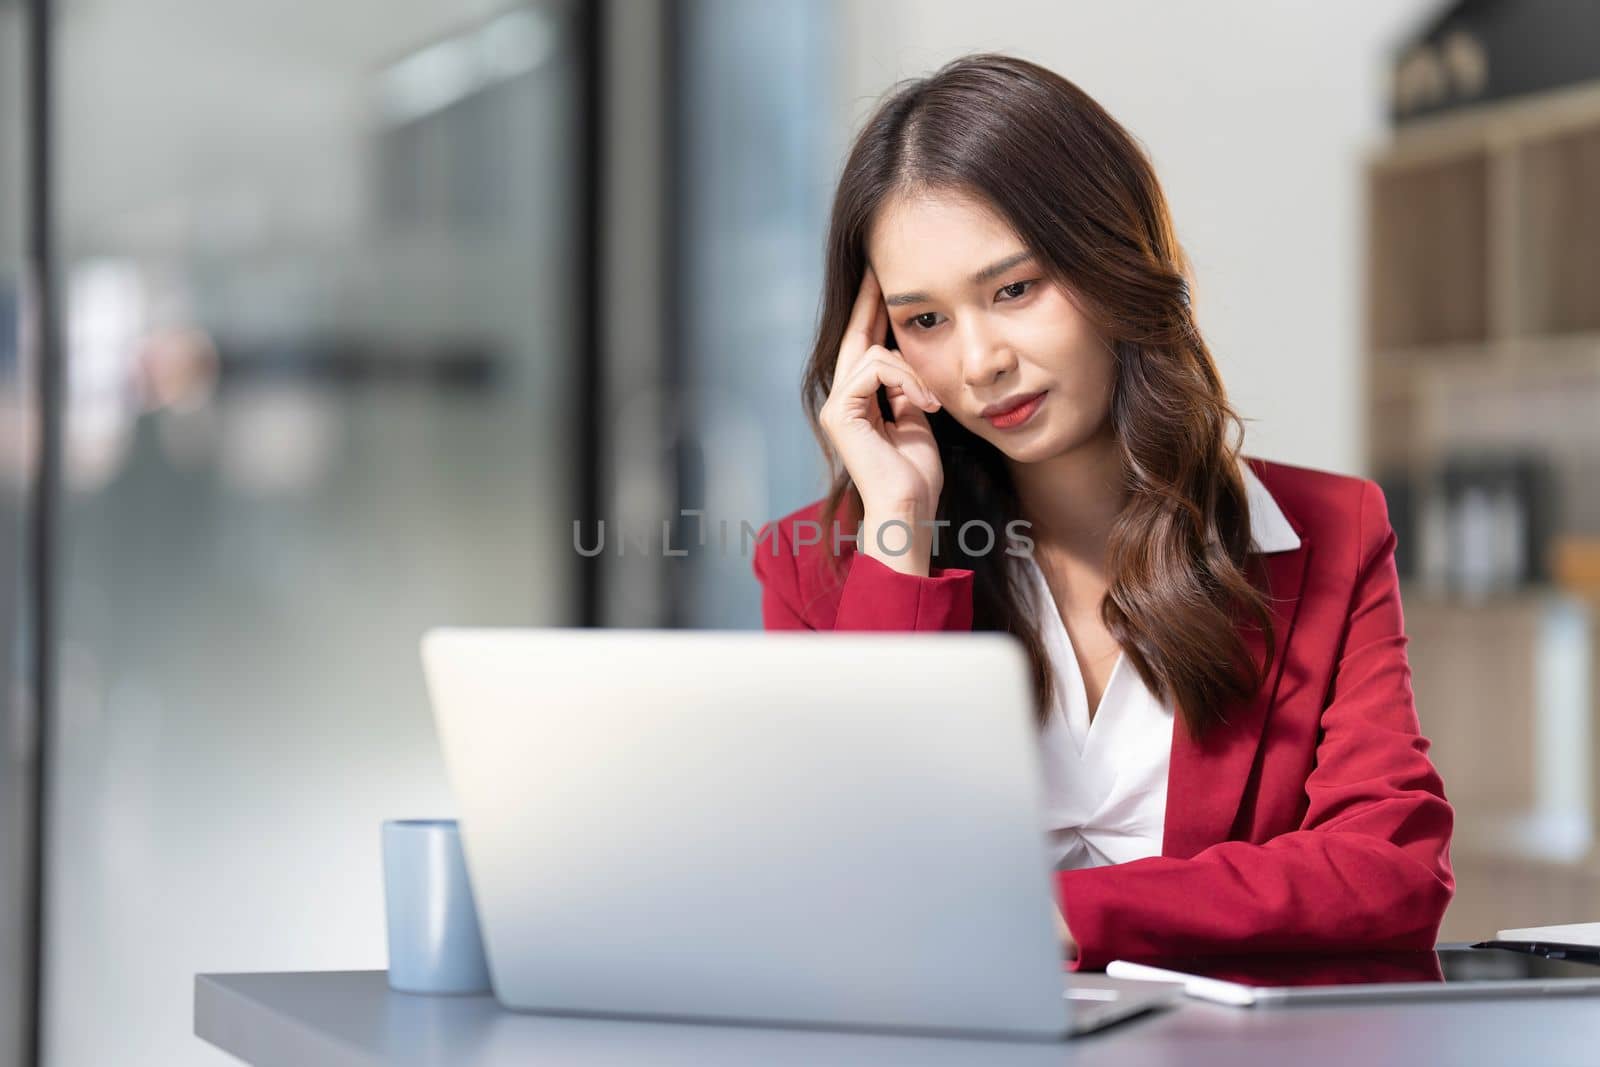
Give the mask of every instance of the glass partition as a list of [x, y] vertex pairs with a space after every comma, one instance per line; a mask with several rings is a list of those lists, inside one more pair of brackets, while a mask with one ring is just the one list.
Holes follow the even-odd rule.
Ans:
[[757, 5], [735, 0], [689, 0], [681, 5], [679, 111], [678, 247], [682, 265], [678, 296], [682, 364], [682, 507], [705, 510], [706, 544], [696, 546], [697, 523], [687, 523], [678, 544], [694, 551], [669, 565], [684, 564], [677, 586], [677, 625], [738, 629], [760, 626], [760, 594], [740, 544], [740, 521], [756, 526], [819, 497], [825, 489], [823, 460], [800, 407], [800, 378], [811, 344], [821, 290], [823, 245], [838, 149], [833, 122], [833, 5], [812, 0], [773, 0]]
[[559, 3], [267, 3], [238, 0], [80, 0], [59, 6], [55, 30], [59, 281], [66, 362], [58, 696], [50, 765], [45, 1062], [55, 1066], [220, 1064], [222, 1056], [190, 1036], [194, 972], [384, 967], [378, 824], [385, 818], [452, 814], [420, 672], [417, 639], [433, 624], [571, 624], [574, 372], [584, 255], [578, 210], [583, 57], [575, 9]]
[[29, 599], [31, 584], [26, 581], [38, 420], [32, 354], [24, 338], [25, 302], [29, 299], [28, 172], [32, 150], [28, 111], [33, 98], [27, 59], [30, 10], [17, 0], [0, 0], [0, 1067], [23, 1067], [27, 1056], [34, 999], [32, 953], [35, 804], [34, 701]]

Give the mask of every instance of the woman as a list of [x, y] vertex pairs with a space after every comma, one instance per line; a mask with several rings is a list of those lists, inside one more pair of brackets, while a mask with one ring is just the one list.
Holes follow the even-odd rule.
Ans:
[[1153, 169], [1129, 134], [1080, 89], [1053, 73], [1013, 57], [968, 56], [890, 95], [859, 134], [839, 182], [828, 239], [824, 307], [803, 386], [808, 412], [837, 475], [829, 496], [763, 528], [755, 557], [767, 629], [1012, 632], [1025, 644], [1033, 668], [1063, 942], [1082, 969], [1113, 958], [1252, 951], [1430, 948], [1454, 886], [1447, 851], [1453, 817], [1414, 712], [1390, 526], [1379, 488], [1358, 479], [1239, 457], [1239, 424], [1192, 314], [1184, 262]]

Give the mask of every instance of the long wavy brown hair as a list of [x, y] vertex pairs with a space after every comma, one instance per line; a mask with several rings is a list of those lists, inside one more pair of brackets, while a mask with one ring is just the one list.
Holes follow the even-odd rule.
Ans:
[[[1133, 137], [1076, 84], [1038, 65], [1004, 55], [980, 54], [957, 59], [927, 77], [900, 85], [880, 103], [853, 144], [837, 188], [827, 242], [823, 304], [816, 342], [803, 378], [803, 401], [833, 474], [821, 521], [827, 530], [842, 512], [859, 522], [863, 504], [818, 421], [867, 258], [867, 237], [876, 213], [892, 195], [939, 190], [977, 197], [995, 209], [1090, 318], [1116, 355], [1110, 420], [1122, 461], [1128, 500], [1109, 534], [1109, 588], [1101, 607], [1103, 620], [1151, 692], [1172, 699], [1193, 736], [1222, 720], [1229, 705], [1255, 694], [1272, 658], [1272, 625], [1265, 599], [1247, 572], [1251, 538], [1247, 496], [1238, 465], [1242, 428], [1192, 314], [1187, 266], [1151, 163]], [[1014, 633], [1029, 653], [1040, 724], [1052, 705], [1055, 685], [1020, 557], [996, 550], [969, 556], [955, 537], [942, 537], [932, 566], [974, 570], [974, 629]], [[979, 519], [997, 532], [1022, 514], [1004, 456], [941, 409], [929, 417], [945, 473], [937, 516], [957, 528]], [[1267, 663], [1256, 664], [1238, 630], [1257, 625], [1266, 635]]]

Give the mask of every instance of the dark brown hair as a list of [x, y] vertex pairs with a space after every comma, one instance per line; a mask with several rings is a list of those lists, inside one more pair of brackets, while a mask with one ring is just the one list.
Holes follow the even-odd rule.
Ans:
[[[1154, 169], [1133, 137], [1073, 83], [1035, 64], [1003, 55], [979, 54], [955, 60], [926, 78], [903, 84], [882, 101], [855, 141], [839, 181], [827, 242], [823, 304], [816, 343], [803, 377], [803, 401], [834, 474], [821, 522], [829, 529], [842, 510], [860, 521], [862, 502], [817, 421], [867, 259], [866, 241], [876, 212], [893, 195], [938, 190], [974, 196], [994, 208], [1089, 316], [1116, 356], [1110, 420], [1123, 462], [1128, 501], [1109, 534], [1110, 581], [1101, 617], [1151, 692], [1173, 699], [1192, 735], [1221, 720], [1228, 705], [1255, 694], [1263, 675], [1237, 630], [1242, 623], [1262, 627], [1271, 660], [1271, 621], [1263, 596], [1246, 574], [1251, 538], [1246, 490], [1237, 467], [1241, 428], [1212, 359], [1193, 321], [1185, 264]], [[1022, 640], [1032, 665], [1039, 721], [1049, 713], [1055, 687], [1019, 558], [998, 550], [969, 556], [954, 537], [942, 537], [932, 565], [974, 570], [974, 629], [1010, 632]], [[998, 532], [1021, 511], [1004, 456], [941, 409], [930, 417], [945, 474], [937, 515], [956, 528], [979, 519]]]

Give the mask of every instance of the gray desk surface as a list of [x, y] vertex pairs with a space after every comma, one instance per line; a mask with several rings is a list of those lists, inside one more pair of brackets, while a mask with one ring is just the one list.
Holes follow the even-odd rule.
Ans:
[[1043, 1045], [666, 1023], [556, 1018], [504, 1012], [488, 997], [423, 997], [390, 992], [384, 972], [197, 975], [195, 995], [195, 1033], [255, 1067], [368, 1067], [374, 1065], [477, 1067], [518, 1064], [604, 1065], [861, 1064], [927, 1067], [961, 1064], [1032, 1067], [1049, 1064], [1182, 1065], [1229, 1067], [1257, 1063], [1315, 1067], [1330, 1064], [1388, 1065], [1593, 1064], [1600, 1062], [1600, 997], [1561, 997], [1259, 1009], [1230, 1008], [1193, 1001], [1062, 1044]]

